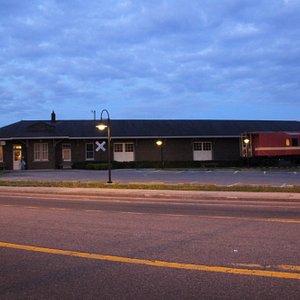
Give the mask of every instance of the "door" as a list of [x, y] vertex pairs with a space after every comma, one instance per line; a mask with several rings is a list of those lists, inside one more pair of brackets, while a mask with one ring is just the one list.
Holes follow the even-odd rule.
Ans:
[[72, 167], [71, 158], [71, 144], [63, 144], [62, 147], [62, 168], [66, 168], [68, 169]]
[[13, 170], [21, 170], [22, 168], [22, 146], [20, 145], [14, 145], [13, 148]]
[[123, 162], [127, 162], [134, 161], [134, 144], [132, 143], [114, 143], [114, 160], [116, 161]]
[[212, 160], [212, 143], [210, 142], [195, 142], [193, 146], [193, 160], [196, 161], [207, 161]]
[[71, 144], [63, 144], [62, 147], [62, 158], [63, 162], [71, 162]]

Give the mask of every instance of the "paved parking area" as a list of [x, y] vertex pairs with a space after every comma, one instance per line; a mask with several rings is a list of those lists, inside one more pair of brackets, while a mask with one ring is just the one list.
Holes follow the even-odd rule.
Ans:
[[[212, 184], [229, 186], [238, 185], [258, 185], [285, 186], [300, 185], [300, 171], [289, 171], [291, 170], [277, 171], [243, 170], [240, 171], [236, 170], [163, 170], [147, 169], [135, 170], [129, 169], [123, 170], [112, 170], [112, 178], [113, 182], [126, 183], [139, 183], [143, 182], [148, 183], [170, 183]], [[108, 171], [80, 170], [28, 170], [26, 171], [14, 171], [6, 172], [0, 175], [0, 180], [17, 181], [68, 181], [93, 182], [97, 181], [102, 182], [107, 182]]]

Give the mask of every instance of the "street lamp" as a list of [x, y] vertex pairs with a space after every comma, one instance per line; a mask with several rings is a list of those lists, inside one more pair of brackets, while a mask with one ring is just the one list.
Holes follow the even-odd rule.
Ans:
[[249, 166], [249, 155], [248, 150], [249, 152], [249, 147], [250, 139], [247, 137], [243, 139], [244, 145], [245, 143], [246, 153], [246, 162], [248, 168]]
[[164, 164], [163, 151], [164, 142], [161, 140], [157, 140], [156, 143], [157, 146], [160, 147], [161, 151], [160, 154], [161, 158], [160, 156], [161, 160], [161, 168], [164, 168]]
[[[110, 118], [109, 113], [107, 109], [103, 109], [101, 112], [100, 121], [99, 125], [96, 126], [98, 129], [102, 131], [106, 129], [107, 127], [108, 141], [108, 179], [107, 183], [112, 183], [111, 176], [111, 149], [110, 151], [111, 142], [110, 127], [111, 129], [110, 122]], [[103, 115], [104, 111], [107, 115], [107, 125], [103, 120]]]
[[157, 140], [156, 142], [157, 146], [162, 146], [163, 143], [162, 140]]

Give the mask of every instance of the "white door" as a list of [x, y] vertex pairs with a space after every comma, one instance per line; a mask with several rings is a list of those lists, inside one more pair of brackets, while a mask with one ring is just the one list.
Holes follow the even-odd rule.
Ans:
[[13, 170], [21, 170], [22, 168], [22, 146], [18, 145], [14, 145], [13, 148]]
[[124, 162], [134, 161], [134, 144], [132, 143], [114, 143], [114, 159], [115, 161]]
[[210, 142], [196, 142], [194, 143], [193, 152], [193, 160], [196, 161], [205, 161], [212, 160], [212, 143]]

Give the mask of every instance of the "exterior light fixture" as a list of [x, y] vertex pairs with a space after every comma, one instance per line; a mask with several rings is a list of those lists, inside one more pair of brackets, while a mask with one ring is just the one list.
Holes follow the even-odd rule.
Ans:
[[249, 146], [250, 140], [247, 136], [243, 139], [243, 143], [245, 144], [245, 150], [246, 164], [248, 168], [249, 166], [249, 149], [250, 151]]
[[[110, 147], [111, 149], [111, 144], [110, 125], [110, 117], [109, 113], [107, 109], [103, 109], [101, 112], [100, 121], [99, 125], [98, 125], [95, 127], [102, 131], [105, 130], [107, 127], [108, 149], [108, 179], [107, 183], [112, 183], [111, 176], [111, 152]], [[103, 115], [104, 111], [107, 115], [107, 123], [105, 124], [103, 120]]]
[[242, 141], [247, 145], [248, 145], [250, 141], [248, 138], [246, 138]]
[[107, 127], [108, 126], [103, 123], [101, 123], [95, 127], [99, 128], [98, 129], [102, 131], [106, 129]]
[[162, 146], [163, 145], [163, 141], [161, 140], [157, 140], [156, 143], [157, 146]]
[[164, 158], [163, 153], [164, 143], [163, 141], [159, 139], [159, 140], [156, 141], [156, 145], [159, 147], [160, 147], [160, 156], [161, 164], [161, 168], [164, 168]]

